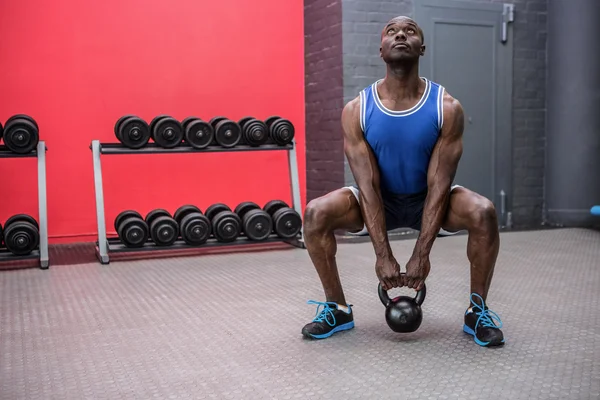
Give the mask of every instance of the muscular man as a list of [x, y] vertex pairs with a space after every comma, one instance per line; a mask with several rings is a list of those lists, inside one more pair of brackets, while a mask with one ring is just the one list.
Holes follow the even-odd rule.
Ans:
[[[380, 53], [387, 66], [386, 76], [363, 90], [344, 107], [341, 119], [344, 135], [344, 149], [357, 186], [341, 188], [312, 201], [307, 206], [304, 218], [305, 243], [325, 291], [326, 302], [308, 301], [318, 306], [315, 319], [303, 327], [302, 334], [308, 338], [321, 339], [355, 326], [351, 305], [347, 304], [337, 270], [335, 230], [342, 229], [352, 232], [366, 230], [371, 238], [376, 256], [375, 272], [384, 290], [403, 286], [419, 290], [430, 272], [429, 256], [436, 236], [442, 229], [447, 232], [468, 231], [467, 255], [470, 262], [471, 288], [470, 303], [465, 313], [463, 330], [473, 336], [476, 343], [482, 346], [502, 345], [504, 340], [500, 318], [485, 304], [499, 248], [499, 235], [495, 208], [490, 200], [468, 189], [452, 184], [462, 152], [463, 110], [460, 103], [438, 84], [419, 76], [419, 59], [425, 52], [423, 32], [411, 18], [395, 17], [382, 30]], [[407, 226], [420, 232], [413, 251], [406, 265], [406, 273], [400, 273], [400, 266], [392, 253], [386, 231]]]

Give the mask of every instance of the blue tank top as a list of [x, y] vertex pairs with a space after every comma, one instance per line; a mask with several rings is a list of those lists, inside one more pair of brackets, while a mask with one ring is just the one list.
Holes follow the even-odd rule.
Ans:
[[381, 182], [381, 189], [396, 194], [410, 194], [422, 192], [427, 189], [427, 172], [431, 155], [442, 127], [443, 119], [443, 86], [422, 77], [426, 84], [424, 92], [418, 103], [410, 109], [402, 111], [395, 111], [387, 109], [382, 103], [377, 92], [377, 86], [381, 79], [360, 92], [361, 109], [360, 114], [360, 123], [365, 138], [372, 149], [379, 166]]

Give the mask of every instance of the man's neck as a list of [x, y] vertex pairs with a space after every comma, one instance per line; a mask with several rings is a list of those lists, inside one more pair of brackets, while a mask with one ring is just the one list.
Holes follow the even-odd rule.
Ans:
[[404, 64], [388, 65], [386, 76], [381, 84], [383, 88], [387, 93], [387, 97], [395, 100], [416, 97], [420, 96], [420, 89], [421, 81], [419, 74], [418, 63], [408, 64], [402, 63]]

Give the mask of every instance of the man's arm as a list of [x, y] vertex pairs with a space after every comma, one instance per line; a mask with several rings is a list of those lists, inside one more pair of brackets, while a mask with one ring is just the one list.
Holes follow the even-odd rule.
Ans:
[[345, 105], [342, 114], [341, 121], [344, 134], [344, 150], [350, 167], [359, 189], [360, 195], [360, 205], [364, 221], [371, 238], [377, 258], [380, 259], [388, 257], [392, 254], [387, 235], [385, 224], [385, 214], [380, 189], [380, 180], [379, 171], [376, 160], [364, 137], [360, 124], [360, 99], [356, 98]]
[[422, 227], [413, 252], [413, 258], [425, 258], [429, 257], [432, 246], [443, 222], [446, 212], [450, 195], [450, 187], [455, 176], [462, 153], [462, 139], [464, 127], [464, 114], [460, 102], [445, 92], [444, 96], [443, 109], [444, 122], [440, 136], [433, 150], [428, 169], [428, 193], [425, 201], [422, 220]]

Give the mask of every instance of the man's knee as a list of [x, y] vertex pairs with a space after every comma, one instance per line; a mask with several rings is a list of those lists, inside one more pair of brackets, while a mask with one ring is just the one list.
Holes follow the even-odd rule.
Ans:
[[470, 209], [471, 229], [486, 230], [492, 227], [497, 228], [497, 216], [495, 207], [492, 201], [482, 196], [478, 195], [473, 197]]
[[329, 215], [330, 213], [328, 209], [330, 208], [329, 202], [324, 197], [320, 197], [310, 201], [307, 205], [305, 209], [304, 216], [304, 231], [316, 231], [326, 229], [328, 225]]

